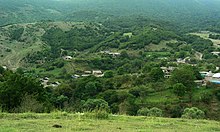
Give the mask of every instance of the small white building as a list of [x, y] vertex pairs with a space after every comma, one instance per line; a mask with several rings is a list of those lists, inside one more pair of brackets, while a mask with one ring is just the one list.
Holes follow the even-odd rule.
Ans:
[[210, 52], [214, 55], [219, 56], [220, 54], [220, 52]]
[[104, 75], [101, 70], [93, 70], [92, 73], [94, 76], [99, 77], [103, 77]]
[[83, 74], [81, 76], [83, 77], [87, 77], [91, 75], [89, 74]]
[[75, 75], [70, 76], [75, 79], [80, 78], [80, 75], [75, 74]]
[[206, 75], [206, 77], [211, 77], [215, 74], [211, 72], [213, 71], [209, 71]]
[[92, 74], [92, 71], [84, 71], [85, 74]]
[[3, 66], [1, 67], [5, 70], [7, 70], [7, 66]]
[[57, 87], [62, 84], [59, 82], [54, 82], [49, 85], [47, 85], [53, 87]]
[[118, 52], [105, 51], [101, 51], [100, 53], [110, 55], [114, 57], [119, 56], [122, 54]]
[[67, 60], [72, 60], [72, 57], [70, 56], [64, 56], [63, 59], [69, 61]]
[[175, 70], [177, 68], [175, 67], [160, 67], [165, 74], [169, 74]]
[[214, 78], [220, 79], [220, 73], [217, 73], [212, 76]]

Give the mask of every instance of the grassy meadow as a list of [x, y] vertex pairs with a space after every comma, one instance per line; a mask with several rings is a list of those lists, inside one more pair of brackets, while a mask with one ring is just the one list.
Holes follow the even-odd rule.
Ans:
[[[201, 120], [174, 119], [168, 118], [141, 117], [123, 116], [110, 115], [107, 119], [100, 119], [96, 118], [90, 114], [73, 114], [58, 112], [47, 114], [38, 114], [30, 113], [16, 114], [0, 113], [0, 131], [3, 132], [62, 132], [82, 131], [93, 132], [113, 132], [117, 131], [122, 132], [170, 132], [209, 132], [220, 131], [220, 122], [215, 121]], [[59, 125], [63, 128], [56, 128], [52, 125]]]

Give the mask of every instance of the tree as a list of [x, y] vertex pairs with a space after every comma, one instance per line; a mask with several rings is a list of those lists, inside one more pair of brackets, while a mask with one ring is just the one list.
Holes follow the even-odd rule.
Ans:
[[47, 99], [46, 95], [45, 90], [41, 85], [40, 82], [36, 81], [34, 78], [26, 77], [23, 75], [16, 73], [6, 72], [8, 73], [5, 73], [3, 81], [0, 88], [0, 103], [5, 111], [10, 111], [19, 106], [22, 100], [26, 94], [31, 95], [35, 95], [37, 101], [42, 102], [46, 101]]
[[174, 85], [178, 83], [180, 83], [184, 85], [187, 89], [189, 91], [193, 88], [195, 87], [195, 81], [194, 83], [195, 77], [194, 73], [191, 67], [185, 66], [183, 67], [182, 67], [178, 69], [174, 70], [174, 71], [171, 75], [170, 81], [172, 85]]
[[153, 68], [149, 74], [153, 81], [158, 81], [164, 78], [164, 74], [162, 70], [163, 69], [157, 68]]
[[183, 97], [185, 95], [186, 91], [186, 87], [181, 83], [178, 83], [174, 85], [173, 88], [174, 93], [178, 96], [179, 96], [179, 98]]
[[138, 110], [137, 114], [140, 116], [148, 116], [148, 114], [150, 110], [147, 108], [142, 108]]
[[137, 113], [138, 113], [138, 115], [146, 116], [155, 117], [162, 117], [163, 115], [163, 113], [161, 109], [154, 107], [150, 109], [146, 108], [139, 109]]
[[64, 106], [64, 102], [68, 100], [68, 97], [63, 95], [59, 95], [61, 96], [58, 96], [55, 102], [57, 106], [58, 107], [62, 109]]
[[85, 86], [85, 95], [93, 96], [97, 94], [98, 90], [96, 83], [97, 82], [88, 82]]
[[109, 111], [109, 107], [107, 102], [105, 100], [101, 99], [89, 99], [83, 104], [83, 108], [87, 111], [92, 111], [96, 109], [100, 110], [104, 110]]
[[163, 113], [161, 109], [154, 107], [150, 109], [148, 115], [149, 116], [158, 117], [162, 117], [163, 115]]
[[110, 70], [108, 71], [106, 71], [104, 75], [105, 78], [112, 78], [114, 76], [114, 72]]
[[[193, 70], [192, 67], [184, 66], [180, 68], [175, 70], [174, 71], [171, 75], [171, 77], [169, 81], [170, 81], [171, 85], [176, 85], [176, 87], [179, 86], [178, 87], [182, 89], [182, 88], [186, 90], [190, 97], [189, 96], [190, 100], [191, 103], [192, 99], [192, 95], [194, 90], [194, 88], [196, 85], [194, 81], [195, 79], [196, 78]], [[175, 84], [179, 84], [177, 83], [181, 84], [186, 87], [186, 89], [183, 87], [179, 85], [178, 85]]]
[[126, 51], [122, 51], [120, 57], [124, 59], [125, 58], [129, 58], [129, 56], [127, 52]]

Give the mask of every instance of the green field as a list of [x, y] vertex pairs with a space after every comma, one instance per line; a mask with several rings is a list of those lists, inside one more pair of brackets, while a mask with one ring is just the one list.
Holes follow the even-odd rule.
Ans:
[[[62, 113], [58, 113], [44, 114], [36, 114], [30, 113], [18, 114], [14, 114], [0, 113], [0, 131], [3, 132], [49, 132], [53, 131], [58, 132], [84, 131], [91, 132], [117, 132], [115, 131], [124, 132], [182, 132], [198, 132], [202, 131], [203, 132], [220, 131], [220, 122], [215, 121], [199, 120], [174, 119], [168, 118], [139, 117], [123, 116], [118, 116], [112, 115], [107, 119], [102, 119], [104, 120], [99, 119], [89, 116], [79, 114], [75, 114]], [[55, 128], [52, 126], [56, 124], [62, 126], [62, 128]]]

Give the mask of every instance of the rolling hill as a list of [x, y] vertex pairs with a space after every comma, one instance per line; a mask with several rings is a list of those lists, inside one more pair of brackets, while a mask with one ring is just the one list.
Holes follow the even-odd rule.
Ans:
[[151, 19], [167, 21], [173, 22], [179, 25], [184, 26], [190, 29], [191, 28], [196, 26], [198, 28], [204, 28], [204, 26], [214, 25], [214, 23], [218, 22], [219, 18], [220, 11], [218, 7], [220, 6], [220, 0], [177, 0], [134, 0], [130, 1], [124, 0], [116, 1], [118, 0], [109, 0], [111, 1], [103, 0], [104, 1], [96, 0], [73, 0], [75, 1], [65, 0], [60, 1], [54, 0], [37, 0], [39, 1], [31, 0], [27, 1], [23, 0], [15, 1], [17, 0], [10, 0], [6, 2], [5, 0], [0, 0], [0, 7], [1, 11], [0, 18], [0, 25], [4, 25], [14, 23], [21, 23], [34, 22], [43, 20], [64, 21], [105, 21], [113, 17], [130, 16], [143, 16], [147, 17]]

